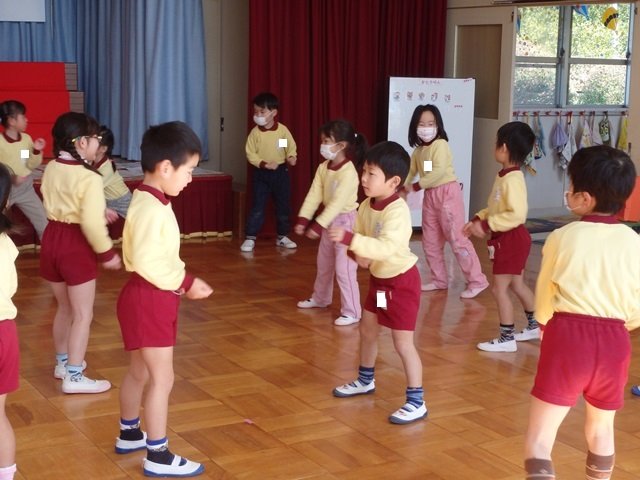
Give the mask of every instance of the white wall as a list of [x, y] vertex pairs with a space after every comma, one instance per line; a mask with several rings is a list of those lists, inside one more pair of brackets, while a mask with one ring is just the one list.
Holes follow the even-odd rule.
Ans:
[[[471, 210], [476, 211], [485, 205], [498, 167], [495, 163], [493, 154], [495, 142], [495, 135], [499, 126], [513, 119], [512, 92], [514, 61], [514, 47], [515, 29], [513, 21], [514, 7], [493, 7], [491, 0], [449, 0], [447, 19], [447, 33], [445, 63], [445, 77], [455, 77], [456, 37], [457, 27], [461, 25], [485, 25], [500, 24], [502, 28], [502, 36], [498, 119], [476, 118], [474, 124], [474, 139], [472, 169], [471, 202]], [[555, 159], [548, 158], [536, 162], [537, 176], [526, 175], [528, 187], [530, 215], [543, 214], [557, 214], [565, 212], [563, 205], [564, 176], [557, 166]], [[632, 62], [630, 89], [630, 102], [628, 110], [629, 126], [629, 140], [632, 144], [631, 156], [640, 172], [640, 80], [640, 62]], [[640, 56], [640, 19], [635, 14], [634, 35], [632, 51]], [[546, 141], [549, 142], [553, 118], [544, 116], [542, 120]], [[613, 139], [617, 140], [619, 120], [619, 116], [610, 116]], [[489, 55], [493, 52], [483, 51], [480, 44], [478, 55]], [[578, 122], [574, 112], [574, 125]], [[546, 152], [550, 154], [550, 147]]]

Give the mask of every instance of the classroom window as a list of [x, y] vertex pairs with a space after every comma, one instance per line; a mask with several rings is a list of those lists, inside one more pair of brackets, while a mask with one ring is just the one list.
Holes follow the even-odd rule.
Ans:
[[614, 3], [581, 6], [529, 7], [517, 9], [517, 30], [513, 96], [515, 107], [624, 106], [628, 104], [629, 77], [630, 73], [633, 4]]

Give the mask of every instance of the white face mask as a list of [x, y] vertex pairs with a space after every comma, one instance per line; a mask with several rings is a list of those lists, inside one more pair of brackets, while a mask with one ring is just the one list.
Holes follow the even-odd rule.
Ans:
[[563, 199], [563, 203], [565, 207], [568, 211], [572, 212], [579, 207], [570, 207], [568, 201], [568, 196], [570, 193], [569, 191], [565, 191], [564, 194]]
[[418, 137], [425, 143], [429, 143], [434, 140], [437, 134], [437, 127], [417, 127], [417, 133]]
[[253, 118], [254, 123], [259, 126], [265, 126], [267, 123], [267, 118], [263, 116], [260, 116], [254, 115]]
[[335, 159], [340, 151], [334, 152], [333, 153], [332, 148], [336, 146], [338, 144], [321, 144], [320, 148], [320, 152], [321, 156], [325, 158], [327, 160], [335, 160]]

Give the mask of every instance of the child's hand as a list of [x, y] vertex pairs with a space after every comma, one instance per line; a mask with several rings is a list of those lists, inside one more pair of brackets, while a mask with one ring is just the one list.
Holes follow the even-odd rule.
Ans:
[[42, 138], [37, 138], [34, 142], [34, 149], [36, 150], [43, 151], [46, 146], [46, 141]]
[[316, 234], [318, 233], [311, 229], [308, 229], [305, 234], [307, 238], [313, 239], [314, 240], [320, 238], [320, 235]]
[[291, 156], [286, 159], [287, 163], [291, 166], [295, 166], [297, 162], [297, 157], [295, 156]]
[[102, 263], [103, 268], [107, 269], [108, 270], [117, 270], [121, 268], [122, 264], [120, 256], [116, 253], [110, 260]]
[[371, 259], [359, 256], [355, 253], [355, 259], [358, 265], [362, 268], [368, 269], [372, 261]]
[[329, 239], [335, 243], [339, 243], [344, 239], [345, 235], [345, 229], [338, 227], [329, 227], [328, 231]]
[[275, 170], [278, 168], [278, 164], [274, 162], [266, 162], [264, 168], [270, 170]]
[[295, 234], [300, 235], [304, 235], [305, 231], [305, 227], [301, 224], [296, 224], [293, 229]]
[[203, 299], [209, 297], [213, 293], [213, 289], [205, 282], [199, 278], [195, 278], [193, 283], [190, 289], [185, 294], [187, 298], [192, 299]]
[[484, 238], [486, 235], [486, 233], [482, 227], [481, 223], [478, 221], [473, 221], [467, 223], [463, 229], [463, 233], [468, 236], [472, 235], [479, 238]]
[[105, 217], [108, 224], [111, 224], [117, 221], [119, 217], [118, 213], [112, 209], [108, 208], [106, 208], [105, 213]]
[[399, 189], [398, 193], [399, 197], [406, 200], [407, 194], [408, 193], [405, 186], [405, 188], [403, 188]]

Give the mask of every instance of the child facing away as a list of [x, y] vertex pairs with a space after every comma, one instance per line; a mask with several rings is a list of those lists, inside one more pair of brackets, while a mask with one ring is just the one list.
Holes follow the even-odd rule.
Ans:
[[[524, 282], [523, 274], [531, 246], [531, 236], [524, 226], [527, 215], [527, 194], [525, 181], [521, 168], [535, 141], [535, 134], [526, 123], [516, 121], [505, 124], [498, 129], [495, 153], [496, 160], [502, 167], [495, 180], [488, 201], [488, 207], [478, 212], [474, 218], [464, 226], [465, 236], [474, 235], [483, 239], [488, 232], [490, 236], [488, 242], [489, 256], [493, 263], [494, 282], [492, 292], [497, 303], [500, 326], [500, 335], [495, 339], [477, 344], [478, 349], [490, 352], [517, 352], [517, 341], [524, 341], [539, 338], [539, 327], [534, 316], [534, 294]], [[517, 296], [523, 307], [528, 321], [526, 328], [518, 333], [514, 332], [514, 314], [509, 289]]]
[[42, 152], [46, 145], [45, 139], [39, 138], [34, 141], [26, 132], [28, 123], [25, 104], [15, 100], [8, 100], [0, 104], [0, 121], [5, 129], [0, 137], [0, 162], [8, 167], [12, 175], [13, 185], [8, 202], [8, 206], [16, 205], [25, 215], [33, 226], [40, 240], [47, 225], [47, 218], [42, 202], [34, 190], [32, 171], [40, 165], [43, 159]]
[[[181, 294], [191, 299], [207, 298], [213, 291], [208, 284], [186, 272], [184, 262], [179, 258], [180, 238], [179, 227], [168, 196], [177, 196], [192, 180], [192, 172], [200, 160], [201, 144], [193, 130], [182, 122], [170, 122], [148, 128], [144, 135], [141, 146], [141, 163], [144, 174], [143, 183], [135, 190], [123, 231], [123, 257], [126, 269], [132, 273], [118, 297], [117, 312], [125, 349], [130, 354], [130, 365], [120, 387], [120, 434], [116, 439], [115, 452], [123, 454], [146, 448], [146, 456], [143, 463], [144, 474], [150, 476], [188, 477], [204, 472], [204, 466], [174, 454], [168, 449], [167, 430], [168, 402], [174, 379], [173, 364], [173, 348], [176, 343], [178, 312]], [[146, 433], [140, 429], [140, 409], [144, 405]], [[143, 392], [148, 382], [148, 386], [143, 403]]]
[[420, 301], [420, 276], [416, 266], [417, 258], [410, 250], [409, 243], [412, 232], [410, 211], [405, 201], [396, 194], [404, 182], [409, 170], [410, 157], [403, 147], [394, 142], [381, 142], [367, 151], [361, 179], [366, 198], [358, 209], [358, 214], [353, 232], [338, 226], [329, 227], [329, 235], [332, 241], [342, 243], [355, 253], [358, 264], [371, 271], [369, 289], [365, 302], [360, 327], [360, 365], [357, 379], [334, 389], [333, 394], [337, 397], [351, 397], [357, 395], [373, 393], [375, 389], [374, 370], [378, 349], [377, 344], [380, 325], [390, 328], [395, 349], [401, 357], [407, 381], [406, 402], [403, 406], [389, 416], [389, 422], [397, 424], [405, 424], [424, 418], [427, 414], [422, 383], [422, 364], [414, 343], [414, 333]]
[[101, 139], [94, 165], [96, 169], [102, 176], [104, 187], [104, 191], [107, 207], [107, 219], [111, 223], [117, 220], [118, 216], [126, 218], [128, 208], [131, 201], [132, 195], [119, 172], [117, 171], [116, 166], [112, 159], [112, 153], [115, 142], [113, 132], [106, 126], [102, 124], [100, 133]]
[[298, 245], [287, 237], [290, 227], [290, 182], [288, 167], [297, 164], [297, 149], [296, 144], [288, 128], [275, 119], [278, 114], [279, 100], [274, 94], [266, 92], [257, 95], [253, 100], [254, 121], [256, 125], [249, 134], [245, 148], [248, 161], [255, 169], [253, 173], [253, 204], [247, 219], [245, 231], [246, 238], [241, 246], [241, 251], [250, 253], [254, 250], [256, 238], [264, 222], [264, 213], [268, 197], [272, 195], [275, 205], [277, 235], [276, 246], [294, 250]]
[[107, 230], [105, 214], [106, 207], [101, 176], [90, 164], [95, 160], [100, 140], [98, 123], [92, 118], [82, 113], [68, 112], [58, 117], [52, 129], [54, 153], [57, 158], [48, 163], [43, 175], [41, 188], [44, 206], [49, 222], [43, 235], [40, 256], [40, 275], [49, 282], [57, 302], [57, 309], [53, 322], [53, 337], [56, 354], [55, 378], [63, 379], [62, 388], [63, 393], [102, 393], [112, 386], [107, 380], [94, 380], [85, 376], [83, 372], [86, 366], [85, 357], [93, 314], [98, 262], [106, 269], [119, 269], [121, 265], [120, 257], [115, 251]]
[[6, 402], [8, 394], [17, 390], [19, 383], [19, 345], [16, 325], [14, 320], [17, 315], [17, 310], [11, 299], [17, 289], [17, 274], [15, 263], [18, 254], [18, 250], [7, 234], [11, 227], [11, 221], [4, 215], [10, 193], [12, 180], [10, 170], [0, 163], [0, 345], [0, 480], [12, 480], [16, 471], [15, 457], [16, 451], [15, 435], [6, 413]]
[[[336, 326], [345, 326], [359, 322], [361, 314], [360, 296], [357, 278], [357, 263], [347, 255], [346, 246], [332, 242], [326, 230], [332, 226], [340, 227], [352, 232], [354, 226], [357, 210], [358, 174], [352, 160], [360, 161], [366, 148], [366, 140], [361, 134], [357, 134], [351, 124], [345, 120], [334, 120], [323, 125], [320, 130], [320, 154], [327, 160], [318, 166], [313, 182], [301, 208], [294, 233], [314, 239], [320, 238], [317, 257], [317, 272], [312, 295], [309, 299], [298, 302], [298, 308], [323, 308], [331, 304], [333, 293], [333, 278], [336, 276], [341, 296], [341, 307], [340, 316], [333, 321]], [[321, 203], [324, 207], [323, 211], [312, 221], [314, 215]]]
[[[423, 291], [447, 289], [449, 284], [445, 262], [444, 251], [445, 242], [449, 243], [466, 280], [466, 288], [459, 296], [464, 299], [474, 298], [489, 286], [486, 276], [482, 272], [478, 256], [469, 238], [462, 233], [466, 218], [462, 191], [453, 168], [453, 158], [441, 114], [435, 105], [420, 105], [415, 108], [409, 125], [408, 138], [410, 146], [415, 148], [411, 157], [411, 166], [405, 187], [406, 192], [424, 190], [422, 217], [422, 245], [432, 277], [432, 281], [422, 286]], [[411, 184], [417, 174], [420, 180]]]
[[551, 455], [557, 432], [564, 418], [580, 396], [584, 396], [586, 409], [585, 432], [588, 449], [586, 461], [586, 479], [610, 479], [614, 463], [614, 418], [616, 411], [622, 407], [631, 354], [629, 330], [640, 327], [640, 237], [630, 228], [618, 222], [615, 215], [624, 205], [635, 185], [636, 169], [626, 153], [608, 146], [595, 146], [578, 150], [567, 167], [570, 183], [566, 198], [568, 208], [582, 218], [550, 233], [543, 246], [541, 267], [536, 286], [535, 314], [544, 331], [529, 413], [529, 424], [525, 438], [525, 466], [528, 479], [544, 480], [555, 479]]

